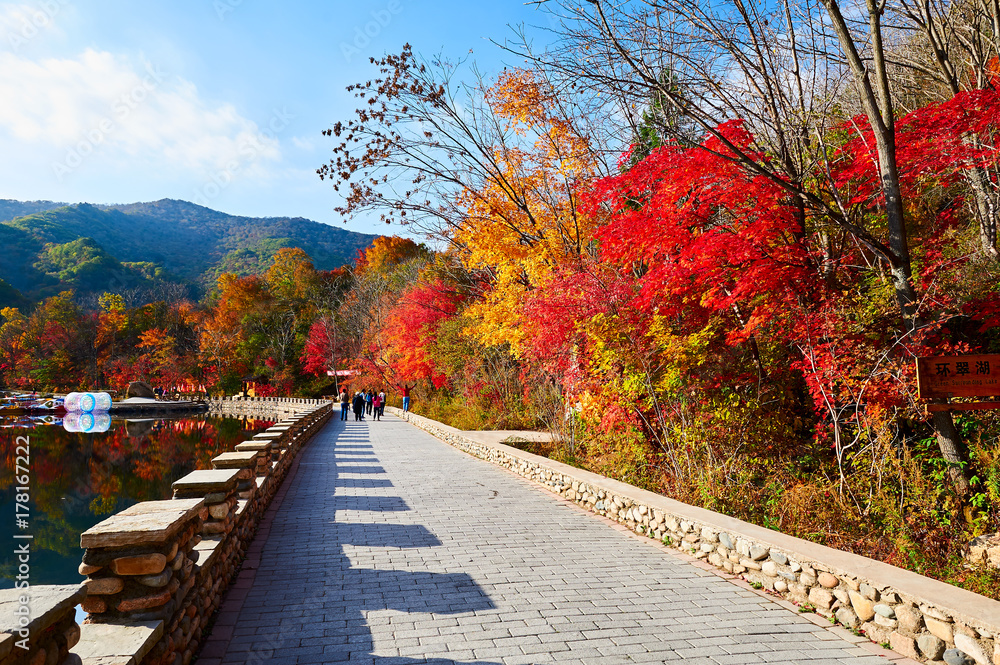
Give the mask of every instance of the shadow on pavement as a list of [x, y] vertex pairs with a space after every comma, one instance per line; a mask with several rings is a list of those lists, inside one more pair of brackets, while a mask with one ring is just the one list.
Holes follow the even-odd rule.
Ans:
[[[406, 570], [355, 568], [345, 552], [345, 546], [376, 548], [429, 548], [441, 545], [441, 541], [422, 524], [338, 522], [336, 510], [381, 513], [403, 513], [411, 510], [403, 498], [395, 496], [314, 492], [316, 486], [363, 490], [394, 487], [388, 478], [341, 478], [341, 474], [385, 475], [383, 466], [350, 466], [336, 455], [363, 447], [355, 443], [343, 444], [345, 430], [355, 442], [359, 438], [350, 424], [335, 441], [308, 448], [309, 464], [302, 464], [280, 513], [294, 519], [287, 535], [271, 535], [263, 556], [281, 558], [280, 542], [288, 537], [312, 544], [271, 574], [270, 588], [246, 599], [237, 627], [244, 624], [244, 616], [272, 616], [258, 624], [254, 634], [242, 638], [234, 636], [221, 663], [269, 663], [275, 665], [304, 663], [337, 662], [382, 665], [501, 665], [492, 661], [459, 661], [450, 659], [375, 655], [376, 645], [366, 615], [371, 611], [390, 610], [405, 613], [464, 614], [495, 609], [495, 604], [469, 574]], [[427, 651], [446, 649], [445, 645], [432, 645]], [[406, 630], [407, 622], [403, 619], [399, 630]], [[257, 584], [266, 584], [258, 573]], [[281, 617], [275, 626], [274, 611]], [[304, 488], [297, 497], [295, 487]]]

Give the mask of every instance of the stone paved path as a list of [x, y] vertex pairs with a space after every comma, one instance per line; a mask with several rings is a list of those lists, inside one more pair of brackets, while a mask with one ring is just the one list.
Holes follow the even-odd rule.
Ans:
[[699, 665], [783, 663], [886, 665], [890, 662], [779, 605], [639, 539], [505, 471], [464, 454], [389, 415], [382, 422], [331, 421], [301, 453], [296, 473], [286, 481], [280, 503], [256, 540], [243, 574], [230, 593], [198, 663], [204, 665], [239, 663], [466, 664], [495, 665], [547, 663], [610, 664], [677, 662]]

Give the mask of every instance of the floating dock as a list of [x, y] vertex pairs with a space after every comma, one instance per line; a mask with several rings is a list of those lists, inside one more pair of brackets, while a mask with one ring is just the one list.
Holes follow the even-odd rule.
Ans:
[[180, 412], [195, 412], [208, 410], [208, 403], [199, 401], [174, 401], [135, 397], [131, 397], [121, 401], [113, 402], [109, 412], [117, 415], [126, 414], [140, 414], [144, 415], [161, 414], [170, 414]]

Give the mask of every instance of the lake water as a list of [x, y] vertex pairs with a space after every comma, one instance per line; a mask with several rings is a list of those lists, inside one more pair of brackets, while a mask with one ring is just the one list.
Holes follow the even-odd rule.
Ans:
[[[13, 548], [26, 540], [14, 538], [31, 534], [30, 585], [82, 583], [78, 570], [83, 552], [79, 547], [81, 533], [109, 516], [141, 501], [168, 499], [171, 495], [171, 483], [195, 469], [211, 469], [211, 459], [273, 424], [273, 420], [238, 419], [199, 414], [175, 419], [133, 420], [112, 419], [97, 426], [108, 430], [92, 434], [69, 430], [80, 430], [80, 422], [45, 424], [36, 421], [29, 429], [27, 420], [0, 419], [0, 448], [5, 459], [0, 474], [0, 543], [4, 544], [0, 561], [0, 588], [12, 588], [18, 571]], [[30, 478], [28, 511], [16, 512], [18, 446], [27, 443], [30, 453], [28, 464]]]

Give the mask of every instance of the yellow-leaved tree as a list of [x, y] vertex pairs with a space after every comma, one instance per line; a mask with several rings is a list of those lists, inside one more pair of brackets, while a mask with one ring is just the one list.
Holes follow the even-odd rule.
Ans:
[[467, 216], [451, 236], [467, 269], [490, 276], [482, 297], [464, 311], [471, 323], [467, 332], [489, 347], [508, 343], [516, 356], [523, 342], [522, 308], [527, 292], [544, 287], [558, 269], [576, 265], [590, 249], [597, 220], [579, 213], [577, 195], [581, 188], [598, 176], [599, 167], [587, 138], [576, 129], [573, 119], [566, 116], [549, 86], [532, 71], [508, 69], [486, 93], [487, 104], [500, 128], [498, 144], [490, 147], [496, 172], [478, 188], [467, 188], [459, 197]]

